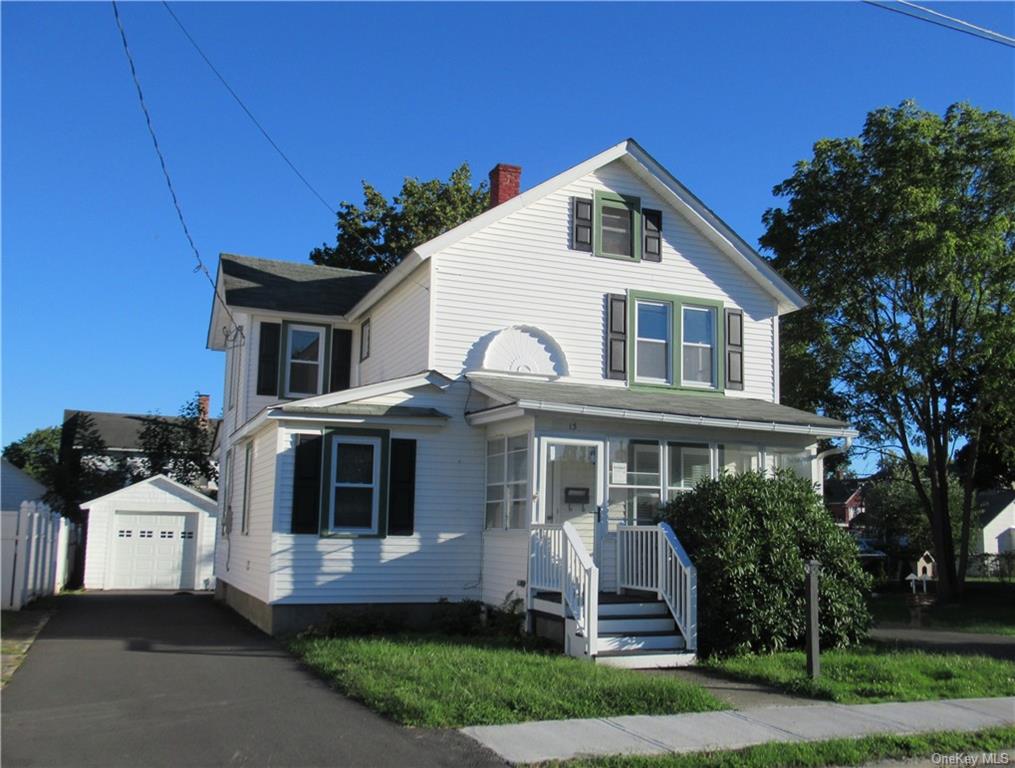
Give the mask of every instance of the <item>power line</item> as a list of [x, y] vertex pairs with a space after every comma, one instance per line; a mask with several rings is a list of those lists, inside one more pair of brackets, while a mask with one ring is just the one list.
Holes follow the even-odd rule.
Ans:
[[180, 203], [171, 179], [165, 158], [158, 141], [149, 110], [146, 104], [133, 57], [129, 47], [125, 30], [118, 9], [116, 0], [112, 0], [112, 7], [124, 50], [138, 97], [140, 106], [144, 115], [148, 132], [152, 140], [171, 199], [184, 234], [194, 254], [197, 264], [194, 271], [202, 273], [211, 285], [215, 298], [221, 305], [229, 318], [234, 330], [242, 340], [243, 330], [236, 321], [229, 308], [216, 289], [216, 284], [202, 258], [185, 220]]
[[[274, 140], [256, 117], [226, 80], [171, 8], [166, 0], [162, 0], [162, 4], [202, 59], [251, 121], [272, 147], [301, 181], [329, 212], [336, 216], [338, 211], [330, 205], [325, 198], [311, 183]], [[377, 258], [379, 264], [383, 265], [386, 260], [375, 248], [372, 243], [354, 229], [346, 229], [347, 233], [351, 234]], [[415, 284], [429, 292], [429, 288], [417, 282]]]
[[[1008, 47], [1015, 48], [1015, 38], [1003, 34], [965, 21], [916, 4], [905, 0], [898, 0], [893, 4], [876, 0], [862, 0], [867, 4], [885, 10], [901, 14], [954, 31], [963, 33]], [[912, 9], [943, 19], [942, 21], [917, 13]]]

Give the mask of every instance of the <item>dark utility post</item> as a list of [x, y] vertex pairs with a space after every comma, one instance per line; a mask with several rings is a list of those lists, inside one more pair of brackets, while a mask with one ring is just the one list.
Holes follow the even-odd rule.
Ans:
[[807, 574], [807, 632], [806, 643], [807, 673], [810, 678], [816, 679], [820, 676], [818, 603], [820, 562], [812, 559], [804, 566]]

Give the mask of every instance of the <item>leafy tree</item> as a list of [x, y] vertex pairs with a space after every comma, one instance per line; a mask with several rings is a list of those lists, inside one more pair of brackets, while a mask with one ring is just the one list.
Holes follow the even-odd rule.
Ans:
[[149, 477], [162, 473], [183, 484], [196, 487], [204, 481], [217, 479], [217, 468], [211, 455], [214, 434], [200, 408], [199, 395], [196, 395], [182, 406], [177, 418], [171, 419], [152, 413], [138, 436], [143, 457], [143, 477]]
[[489, 195], [485, 181], [473, 188], [471, 171], [468, 164], [463, 164], [450, 174], [447, 182], [437, 179], [424, 181], [414, 178], [405, 179], [400, 193], [389, 201], [367, 181], [362, 182], [364, 199], [362, 208], [345, 200], [340, 204], [337, 219], [337, 237], [334, 247], [324, 244], [310, 253], [310, 258], [315, 264], [381, 273], [389, 271], [415, 247], [445, 232], [483, 212], [488, 207]]
[[3, 455], [13, 464], [23, 469], [47, 488], [45, 500], [52, 508], [75, 521], [81, 521], [80, 503], [123, 487], [129, 482], [130, 473], [125, 463], [105, 456], [106, 446], [88, 414], [78, 414], [61, 427], [50, 427], [36, 430], [4, 448]]
[[31, 432], [24, 437], [5, 446], [2, 454], [5, 459], [45, 486], [50, 487], [52, 483], [52, 474], [60, 456], [61, 427], [45, 427]]
[[[946, 600], [961, 590], [965, 573], [974, 491], [972, 480], [979, 457], [982, 431], [990, 424], [1011, 426], [1015, 402], [1010, 383], [1015, 375], [1015, 321], [1012, 314], [1015, 278], [1015, 120], [1007, 115], [955, 104], [941, 117], [908, 102], [869, 113], [861, 136], [817, 141], [810, 160], [798, 163], [792, 176], [775, 187], [774, 194], [788, 198], [788, 204], [765, 212], [762, 245], [773, 253], [772, 263], [804, 291], [812, 307], [786, 319], [783, 382], [790, 397], [808, 398], [831, 410], [840, 409], [873, 444], [900, 451], [929, 525], [940, 575], [939, 591]], [[970, 445], [964, 483], [958, 564], [952, 527], [951, 462], [956, 444], [964, 438]], [[917, 448], [926, 452], [928, 465], [925, 477], [916, 458]]]

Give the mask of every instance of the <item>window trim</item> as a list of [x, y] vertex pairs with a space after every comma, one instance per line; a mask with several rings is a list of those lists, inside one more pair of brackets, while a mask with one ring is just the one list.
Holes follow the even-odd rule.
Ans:
[[249, 535], [252, 482], [254, 455], [254, 441], [250, 440], [246, 442], [244, 450], [244, 473], [242, 491], [241, 518], [241, 535]]
[[[330, 331], [333, 326], [311, 323], [298, 323], [283, 321], [281, 339], [280, 372], [280, 381], [279, 392], [284, 399], [301, 399], [324, 394], [325, 370], [330, 370], [331, 335]], [[293, 330], [301, 330], [317, 332], [321, 340], [319, 356], [319, 363], [317, 383], [317, 393], [295, 393], [290, 391], [289, 386], [291, 361], [290, 356], [290, 335]]]
[[[324, 430], [324, 443], [322, 447], [322, 459], [319, 536], [323, 538], [385, 538], [387, 534], [387, 506], [390, 458], [390, 431], [385, 429], [349, 428], [344, 427]], [[373, 438], [379, 440], [380, 450], [375, 452], [375, 462], [379, 458], [380, 463], [379, 470], [378, 491], [375, 495], [376, 514], [371, 529], [359, 528], [336, 529], [332, 527], [334, 516], [334, 484], [336, 452], [334, 449], [337, 441], [342, 441], [363, 443], [362, 438]], [[354, 441], [350, 438], [361, 438]]]
[[[680, 295], [636, 290], [628, 290], [628, 330], [633, 329], [632, 342], [628, 344], [628, 367], [627, 382], [630, 389], [666, 389], [711, 396], [724, 395], [724, 336], [722, 322], [718, 319], [723, 316], [724, 304], [720, 301]], [[672, 340], [680, 339], [681, 343], [671, 342], [670, 383], [663, 383], [641, 380], [637, 377], [637, 331], [635, 327], [637, 319], [637, 306], [640, 301], [670, 303], [671, 335]], [[682, 342], [683, 306], [714, 309], [714, 327], [715, 351], [713, 359], [714, 382], [712, 386], [694, 385], [684, 385], [683, 380]]]
[[[642, 233], [641, 216], [641, 201], [639, 197], [631, 196], [597, 189], [594, 194], [593, 219], [593, 254], [598, 257], [614, 259], [631, 262], [640, 262], [642, 257], [641, 248]], [[608, 253], [603, 248], [602, 225], [602, 212], [604, 205], [615, 206], [620, 205], [628, 210], [631, 218], [631, 255]]]
[[[532, 520], [532, 438], [529, 431], [487, 436], [484, 447], [484, 531], [519, 530], [526, 530], [530, 528]], [[525, 437], [525, 478], [521, 481], [508, 481], [509, 458], [512, 454], [523, 453], [520, 449], [510, 450], [508, 446], [510, 439]], [[503, 487], [504, 491], [501, 501], [503, 508], [501, 526], [488, 526], [487, 521], [487, 506], [490, 502], [486, 495], [491, 485]], [[489, 444], [498, 441], [502, 444], [503, 449], [500, 454], [493, 454], [502, 458], [503, 472], [503, 480], [497, 483], [491, 483], [489, 477]], [[526, 523], [521, 527], [509, 525], [511, 506], [515, 501], [525, 501], [524, 514]], [[523, 486], [521, 496], [508, 495], [509, 487]]]
[[359, 361], [362, 362], [370, 358], [372, 336], [371, 331], [371, 319], [369, 317], [361, 323], [359, 331]]

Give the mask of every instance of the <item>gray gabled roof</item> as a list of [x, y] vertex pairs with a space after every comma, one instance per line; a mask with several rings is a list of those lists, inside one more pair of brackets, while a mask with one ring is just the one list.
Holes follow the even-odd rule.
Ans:
[[220, 257], [220, 284], [217, 288], [230, 306], [319, 315], [343, 315], [381, 280], [384, 275], [297, 262], [265, 259], [222, 253]]
[[854, 436], [855, 432], [844, 422], [771, 402], [748, 398], [634, 390], [621, 386], [587, 385], [509, 377], [497, 377], [471, 373], [468, 378], [484, 392], [498, 396], [502, 403], [513, 403], [524, 409], [577, 413], [593, 416], [679, 422], [750, 429], [777, 429], [826, 435]]
[[976, 497], [977, 504], [980, 508], [980, 522], [983, 527], [989, 523], [1011, 504], [1015, 502], [1015, 489], [997, 489], [996, 490], [984, 491], [979, 492]]
[[[181, 421], [180, 417], [162, 417], [149, 414], [136, 414], [71, 410], [64, 410], [63, 429], [70, 434], [87, 425], [92, 426], [105, 445], [107, 450], [136, 451], [141, 449], [140, 434], [144, 426], [160, 418], [173, 423]], [[214, 434], [211, 454], [215, 456], [219, 442], [220, 419], [208, 418], [208, 424]]]

